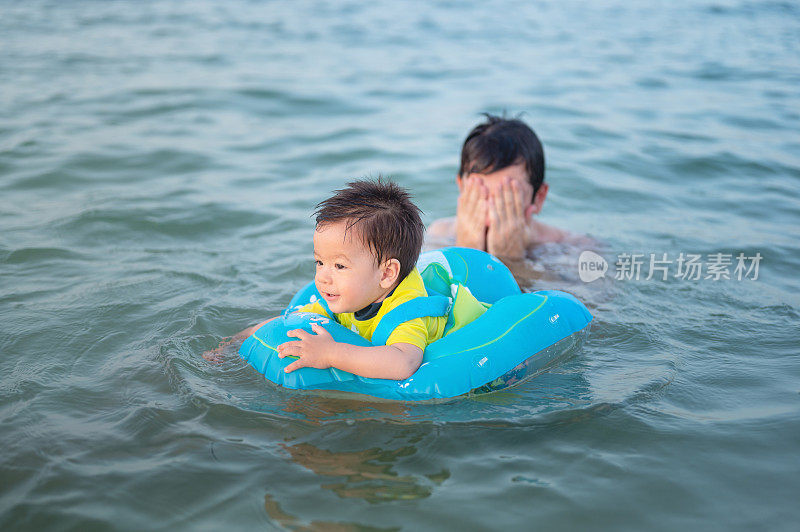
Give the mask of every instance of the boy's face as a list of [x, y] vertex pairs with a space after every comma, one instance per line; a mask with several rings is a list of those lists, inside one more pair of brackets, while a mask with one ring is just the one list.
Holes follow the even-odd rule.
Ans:
[[314, 234], [314, 255], [316, 263], [315, 285], [333, 313], [355, 312], [384, 297], [392, 287], [394, 282], [389, 283], [385, 278], [384, 271], [377, 263], [371, 252], [361, 241], [355, 227], [345, 232], [346, 221], [323, 224], [317, 227]]

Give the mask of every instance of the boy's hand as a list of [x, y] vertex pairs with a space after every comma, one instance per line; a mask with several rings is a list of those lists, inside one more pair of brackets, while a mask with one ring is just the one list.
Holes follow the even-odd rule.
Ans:
[[226, 338], [221, 342], [217, 348], [203, 353], [201, 357], [210, 362], [221, 363], [225, 354], [226, 348], [234, 343], [241, 344], [242, 341], [253, 334], [258, 329], [275, 318], [275, 316], [254, 326], [246, 329], [237, 334], [232, 337]]
[[456, 246], [467, 247], [483, 250], [487, 250], [486, 234], [487, 230], [489, 198], [488, 189], [479, 177], [469, 177], [464, 179], [464, 184], [458, 199], [456, 222]]
[[225, 352], [227, 347], [233, 344], [235, 338], [227, 338], [222, 341], [217, 348], [204, 352], [201, 356], [207, 361], [217, 363], [222, 363], [224, 359]]
[[218, 348], [204, 352], [201, 356], [207, 361], [216, 363], [220, 363], [223, 361], [223, 357], [222, 348], [218, 346]]
[[513, 179], [506, 179], [494, 192], [488, 201], [489, 219], [489, 226], [487, 234], [487, 251], [498, 257], [518, 259], [525, 257], [530, 227], [530, 213], [528, 207], [532, 192], [532, 185]]
[[315, 322], [311, 324], [314, 335], [302, 329], [298, 329], [287, 332], [288, 336], [298, 338], [298, 340], [286, 342], [278, 346], [278, 356], [282, 358], [289, 356], [296, 356], [300, 358], [287, 366], [284, 371], [288, 373], [303, 367], [310, 367], [324, 369], [331, 367], [328, 356], [336, 344], [329, 332]]

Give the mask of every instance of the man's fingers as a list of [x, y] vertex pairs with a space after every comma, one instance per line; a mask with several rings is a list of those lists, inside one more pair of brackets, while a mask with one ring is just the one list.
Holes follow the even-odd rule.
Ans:
[[464, 196], [465, 205], [469, 210], [474, 209], [475, 202], [476, 202], [479, 196], [480, 190], [480, 184], [477, 178], [473, 177], [467, 178]]
[[456, 243], [460, 246], [470, 247], [486, 250], [486, 233], [488, 225], [488, 212], [489, 192], [483, 180], [477, 176], [466, 177], [462, 177], [462, 187], [458, 198], [456, 218]]
[[499, 214], [497, 210], [495, 199], [491, 198], [487, 203], [487, 215], [489, 222], [489, 227], [496, 226], [499, 220]]
[[465, 178], [465, 184], [458, 198], [458, 210], [462, 213], [470, 214], [474, 201], [474, 188], [472, 180], [469, 178]]
[[519, 218], [523, 218], [523, 212], [521, 208], [520, 202], [521, 190], [521, 182], [517, 180], [512, 180], [510, 184], [510, 189], [511, 193], [510, 202], [511, 212], [513, 212], [515, 217]]
[[486, 227], [486, 201], [489, 195], [487, 187], [483, 183], [482, 179], [475, 177], [465, 178], [465, 184], [458, 200], [458, 209], [457, 213], [458, 225], [464, 228], [470, 232], [478, 232]]
[[507, 217], [505, 205], [506, 201], [505, 194], [506, 196], [506, 184], [502, 182], [498, 190], [497, 190], [493, 197], [493, 203], [497, 218], [498, 221], [502, 220], [504, 221]]
[[524, 182], [520, 182], [521, 191], [524, 199], [526, 203], [533, 201], [533, 187], [530, 182], [526, 181]]
[[482, 197], [479, 201], [478, 207], [478, 211], [477, 215], [478, 219], [482, 221], [483, 226], [482, 229], [484, 230], [488, 227], [490, 223], [489, 212], [489, 203], [487, 199]]
[[469, 178], [468, 182], [467, 195], [467, 203], [468, 207], [473, 208], [478, 196], [478, 190], [479, 192], [478, 184], [475, 178]]
[[516, 214], [516, 196], [513, 184], [517, 182], [515, 181], [506, 181], [503, 185], [503, 207], [505, 216], [510, 217]]
[[527, 182], [517, 182], [518, 186], [516, 193], [518, 209], [521, 217], [526, 218], [526, 208], [531, 204], [533, 195], [533, 188], [531, 184]]
[[481, 179], [479, 182], [479, 193], [480, 197], [486, 199], [489, 195], [489, 190], [485, 183]]

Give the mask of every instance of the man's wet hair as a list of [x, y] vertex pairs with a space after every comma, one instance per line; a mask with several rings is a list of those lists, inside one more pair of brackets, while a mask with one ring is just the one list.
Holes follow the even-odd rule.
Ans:
[[488, 174], [518, 163], [524, 163], [533, 191], [534, 197], [544, 180], [545, 164], [542, 144], [533, 130], [518, 118], [509, 119], [484, 112], [486, 120], [473, 128], [465, 140], [462, 148], [459, 174], [462, 178], [471, 173]]
[[396, 259], [400, 262], [399, 280], [404, 279], [415, 266], [423, 244], [424, 230], [420, 209], [413, 203], [407, 191], [393, 182], [380, 177], [372, 180], [359, 180], [348, 183], [347, 187], [336, 191], [333, 196], [319, 203], [314, 213], [317, 227], [336, 222], [346, 222], [346, 232], [354, 228], [365, 246], [369, 248], [378, 265], [389, 259]]

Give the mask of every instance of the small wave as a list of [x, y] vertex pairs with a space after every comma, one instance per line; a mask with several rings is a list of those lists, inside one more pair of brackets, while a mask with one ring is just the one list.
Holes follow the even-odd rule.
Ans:
[[57, 260], [77, 260], [84, 261], [90, 259], [87, 255], [70, 249], [45, 247], [28, 247], [15, 249], [8, 252], [1, 262], [8, 264], [26, 264], [47, 262]]
[[185, 209], [180, 207], [138, 208], [129, 207], [123, 210], [114, 208], [96, 208], [84, 209], [57, 222], [55, 227], [75, 237], [80, 235], [85, 239], [133, 239], [145, 242], [155, 237], [181, 238], [187, 240], [207, 239], [213, 235], [229, 234], [255, 225], [271, 223], [277, 215], [261, 211], [254, 211], [238, 208], [234, 209], [220, 204], [208, 204], [199, 208], [194, 206]]

